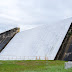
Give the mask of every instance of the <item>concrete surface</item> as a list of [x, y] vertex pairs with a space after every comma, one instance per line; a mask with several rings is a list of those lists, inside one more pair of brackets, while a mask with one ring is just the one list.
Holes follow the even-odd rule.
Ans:
[[72, 68], [72, 62], [70, 60], [69, 62], [65, 62], [65, 69]]

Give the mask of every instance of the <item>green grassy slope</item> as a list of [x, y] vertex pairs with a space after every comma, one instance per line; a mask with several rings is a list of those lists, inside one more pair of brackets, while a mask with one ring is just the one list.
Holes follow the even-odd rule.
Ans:
[[67, 70], [65, 69], [64, 68], [64, 63], [66, 62], [62, 61], [0, 61], [0, 72], [72, 72], [72, 68]]

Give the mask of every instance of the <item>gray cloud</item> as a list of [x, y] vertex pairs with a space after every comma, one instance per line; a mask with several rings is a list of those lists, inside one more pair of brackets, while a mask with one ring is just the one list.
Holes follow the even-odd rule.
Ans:
[[72, 3], [71, 5], [72, 1], [72, 0], [0, 0], [0, 19], [2, 17], [3, 20], [3, 16], [5, 21], [5, 17], [7, 21], [6, 22], [9, 20], [13, 20], [10, 22], [14, 22], [14, 25], [16, 23], [24, 25], [27, 24], [46, 24], [50, 22], [53, 22], [61, 20], [67, 18], [72, 17]]

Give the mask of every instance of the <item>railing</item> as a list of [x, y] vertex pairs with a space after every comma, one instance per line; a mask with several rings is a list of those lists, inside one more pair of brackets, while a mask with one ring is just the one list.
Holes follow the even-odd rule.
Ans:
[[51, 57], [47, 56], [10, 56], [4, 55], [0, 55], [0, 60], [50, 60], [48, 58], [52, 57], [50, 56]]

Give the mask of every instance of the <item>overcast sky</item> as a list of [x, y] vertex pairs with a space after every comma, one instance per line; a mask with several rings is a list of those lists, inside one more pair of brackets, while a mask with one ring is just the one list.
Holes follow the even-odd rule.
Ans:
[[12, 24], [16, 23], [24, 25], [25, 25], [29, 24], [27, 25], [33, 24], [33, 25], [37, 24], [35, 25], [44, 24], [48, 24], [49, 22], [53, 22], [57, 21], [71, 17], [72, 17], [72, 0], [0, 0], [0, 23], [5, 23], [3, 22], [8, 23], [14, 23]]

